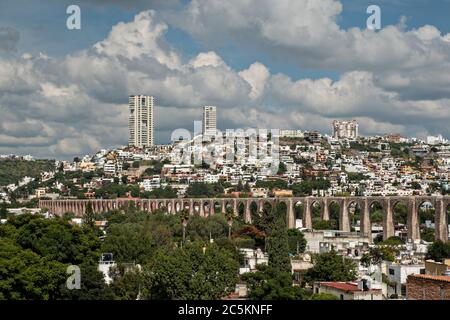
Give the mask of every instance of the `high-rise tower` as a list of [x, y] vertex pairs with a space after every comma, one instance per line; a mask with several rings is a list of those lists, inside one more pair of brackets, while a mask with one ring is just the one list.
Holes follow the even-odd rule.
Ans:
[[203, 135], [216, 135], [216, 107], [214, 106], [204, 106], [203, 111], [203, 126], [202, 131]]
[[154, 142], [154, 119], [153, 115], [154, 103], [154, 96], [135, 95], [129, 96], [129, 146], [132, 146], [142, 148], [153, 146]]

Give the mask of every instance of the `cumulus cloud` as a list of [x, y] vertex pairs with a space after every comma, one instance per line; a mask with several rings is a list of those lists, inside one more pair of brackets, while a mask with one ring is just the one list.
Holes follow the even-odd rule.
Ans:
[[[69, 157], [95, 151], [100, 148], [127, 144], [128, 94], [155, 95], [157, 107], [155, 111], [157, 141], [168, 141], [171, 130], [178, 128], [192, 129], [192, 121], [201, 119], [201, 105], [218, 105], [219, 128], [251, 127], [316, 129], [326, 133], [330, 131], [330, 124], [333, 118], [356, 118], [361, 124], [361, 131], [366, 134], [396, 132], [407, 134], [443, 133], [449, 135], [450, 101], [448, 63], [448, 36], [442, 36], [436, 28], [429, 26], [406, 32], [397, 26], [390, 26], [377, 33], [360, 29], [341, 30], [335, 21], [343, 8], [340, 3], [332, 0], [294, 1], [281, 0], [274, 3], [262, 0], [256, 5], [253, 1], [227, 2], [194, 0], [178, 16], [179, 26], [205, 41], [215, 33], [234, 39], [246, 40], [288, 58], [312, 67], [321, 63], [331, 68], [344, 70], [338, 79], [293, 79], [282, 73], [272, 74], [267, 66], [256, 61], [239, 71], [231, 67], [216, 51], [207, 50], [188, 58], [173, 48], [166, 38], [169, 23], [153, 11], [144, 11], [136, 15], [132, 21], [117, 23], [106, 38], [83, 50], [58, 58], [27, 54], [0, 58], [0, 153], [15, 152], [31, 152], [39, 156]], [[389, 55], [380, 58], [383, 49], [389, 48]], [[294, 19], [292, 11], [300, 13]]]

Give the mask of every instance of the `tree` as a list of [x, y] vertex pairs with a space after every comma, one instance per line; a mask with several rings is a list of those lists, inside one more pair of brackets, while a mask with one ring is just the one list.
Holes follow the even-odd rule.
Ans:
[[307, 271], [304, 278], [307, 283], [311, 284], [317, 281], [352, 281], [356, 279], [356, 264], [352, 260], [339, 255], [333, 250], [325, 253], [317, 254], [313, 255], [313, 262], [314, 266]]
[[[77, 297], [81, 299], [108, 298], [112, 296], [106, 296], [108, 287], [104, 283], [102, 274], [97, 272], [97, 265], [99, 253], [99, 241], [92, 229], [84, 229], [71, 225], [61, 218], [45, 219], [37, 215], [24, 214], [19, 216], [11, 217], [6, 224], [0, 225], [0, 300], [7, 299], [45, 300], [62, 299], [72, 299]], [[68, 290], [66, 284], [68, 276], [66, 270], [69, 265], [79, 265], [81, 269], [82, 290]], [[98, 281], [93, 281], [96, 276]], [[85, 294], [91, 292], [90, 296]]]
[[37, 254], [50, 260], [57, 261], [62, 263], [79, 264], [84, 262], [93, 263], [97, 263], [99, 255], [100, 242], [93, 229], [89, 228], [81, 228], [77, 226], [73, 226], [63, 219], [59, 218], [51, 219], [45, 219], [39, 216], [22, 215], [26, 217], [13, 217], [9, 222], [16, 226], [16, 241], [22, 248], [31, 250]]
[[289, 256], [289, 251], [288, 234], [286, 224], [282, 216], [278, 216], [275, 221], [273, 227], [272, 231], [267, 239], [268, 246], [269, 264], [272, 267], [278, 270], [287, 272], [291, 272], [292, 268]]
[[435, 241], [435, 242], [428, 246], [428, 250], [427, 254], [426, 259], [432, 259], [436, 261], [443, 262], [444, 259], [450, 258], [450, 243], [448, 242], [445, 243], [440, 240]]
[[2, 202], [0, 209], [0, 218], [7, 218], [8, 214], [7, 206], [6, 202]]
[[28, 249], [26, 250], [15, 244], [13, 240], [5, 238], [0, 238], [0, 300], [43, 300], [56, 299], [60, 297], [60, 287], [65, 281], [67, 277], [65, 274], [66, 266], [60, 262], [50, 261], [42, 257]]
[[109, 227], [108, 232], [102, 247], [102, 251], [105, 252], [113, 253], [114, 259], [118, 262], [130, 263], [134, 262], [139, 263], [146, 263], [153, 255], [155, 251], [155, 243], [150, 233], [151, 232], [145, 232], [144, 227], [142, 223], [125, 223], [121, 224], [114, 224]]
[[280, 161], [278, 169], [277, 175], [281, 175], [285, 174], [287, 170], [286, 165], [282, 162]]
[[140, 291], [140, 287], [142, 279], [142, 275], [140, 271], [137, 267], [127, 267], [123, 264], [119, 264], [110, 271], [110, 275], [114, 281], [110, 285], [110, 287], [116, 300], [135, 300], [138, 298]]
[[135, 161], [132, 163], [132, 167], [135, 168], [139, 168], [140, 166], [140, 161]]
[[94, 227], [95, 225], [95, 215], [93, 211], [92, 204], [91, 202], [88, 202], [86, 206], [85, 212], [83, 218], [83, 225], [89, 226], [90, 227]]
[[270, 266], [262, 265], [257, 265], [257, 271], [253, 273], [247, 273], [243, 275], [243, 280], [246, 282], [248, 290], [248, 298], [255, 300], [302, 300], [305, 295], [304, 291], [298, 286], [293, 286], [292, 277], [290, 272], [285, 272]]
[[169, 250], [159, 250], [152, 261], [144, 267], [143, 276], [143, 289], [142, 294], [144, 298], [151, 299], [165, 299], [202, 300], [219, 299], [233, 292], [238, 278], [239, 265], [230, 252], [213, 244], [203, 247], [201, 243], [197, 242], [188, 244], [182, 248], [178, 248]]
[[380, 242], [379, 244], [382, 245], [395, 246], [400, 245], [404, 245], [405, 243], [405, 241], [399, 237], [397, 236], [392, 236], [387, 239]]
[[62, 299], [73, 300], [109, 300], [113, 299], [113, 294], [111, 290], [105, 281], [103, 273], [97, 270], [97, 266], [93, 264], [80, 264], [81, 280], [81, 288], [71, 290], [67, 289], [65, 282], [62, 287]]
[[428, 242], [434, 242], [435, 240], [435, 230], [431, 228], [426, 228], [422, 230], [420, 236], [421, 239]]
[[307, 243], [303, 233], [297, 229], [290, 229], [286, 232], [288, 233], [288, 237], [289, 253], [293, 254], [302, 253], [305, 251]]
[[391, 262], [395, 261], [395, 257], [398, 252], [398, 250], [397, 250], [391, 246], [381, 245], [383, 246], [372, 247], [370, 248], [368, 254], [367, 252], [367, 257], [364, 258], [364, 262], [367, 267], [371, 264], [379, 264], [383, 261], [391, 261]]

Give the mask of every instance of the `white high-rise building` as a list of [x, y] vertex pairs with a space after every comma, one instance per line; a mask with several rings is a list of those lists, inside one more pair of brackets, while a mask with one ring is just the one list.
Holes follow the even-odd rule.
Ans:
[[215, 135], [217, 131], [216, 126], [216, 107], [214, 106], [204, 106], [203, 111], [203, 120], [202, 127], [203, 125], [202, 131], [203, 135]]
[[427, 136], [427, 144], [432, 145], [442, 144], [446, 144], [448, 141], [441, 135], [437, 135], [439, 136]]
[[356, 120], [346, 121], [342, 121], [334, 120], [332, 124], [333, 130], [333, 137], [337, 139], [356, 139], [358, 136], [358, 130], [359, 126]]
[[132, 146], [142, 148], [153, 146], [154, 142], [154, 118], [153, 114], [154, 104], [154, 96], [134, 95], [129, 97], [129, 108], [130, 112], [129, 117], [129, 146]]

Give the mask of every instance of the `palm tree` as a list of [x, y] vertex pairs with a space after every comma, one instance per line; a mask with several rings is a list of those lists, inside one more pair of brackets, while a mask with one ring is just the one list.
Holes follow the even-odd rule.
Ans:
[[183, 228], [183, 243], [185, 242], [186, 234], [186, 229], [189, 219], [189, 212], [185, 209], [184, 208], [181, 212], [181, 220]]
[[231, 236], [231, 230], [233, 222], [234, 217], [233, 210], [231, 208], [227, 208], [226, 211], [225, 216], [227, 220], [228, 226], [228, 237], [230, 240]]

